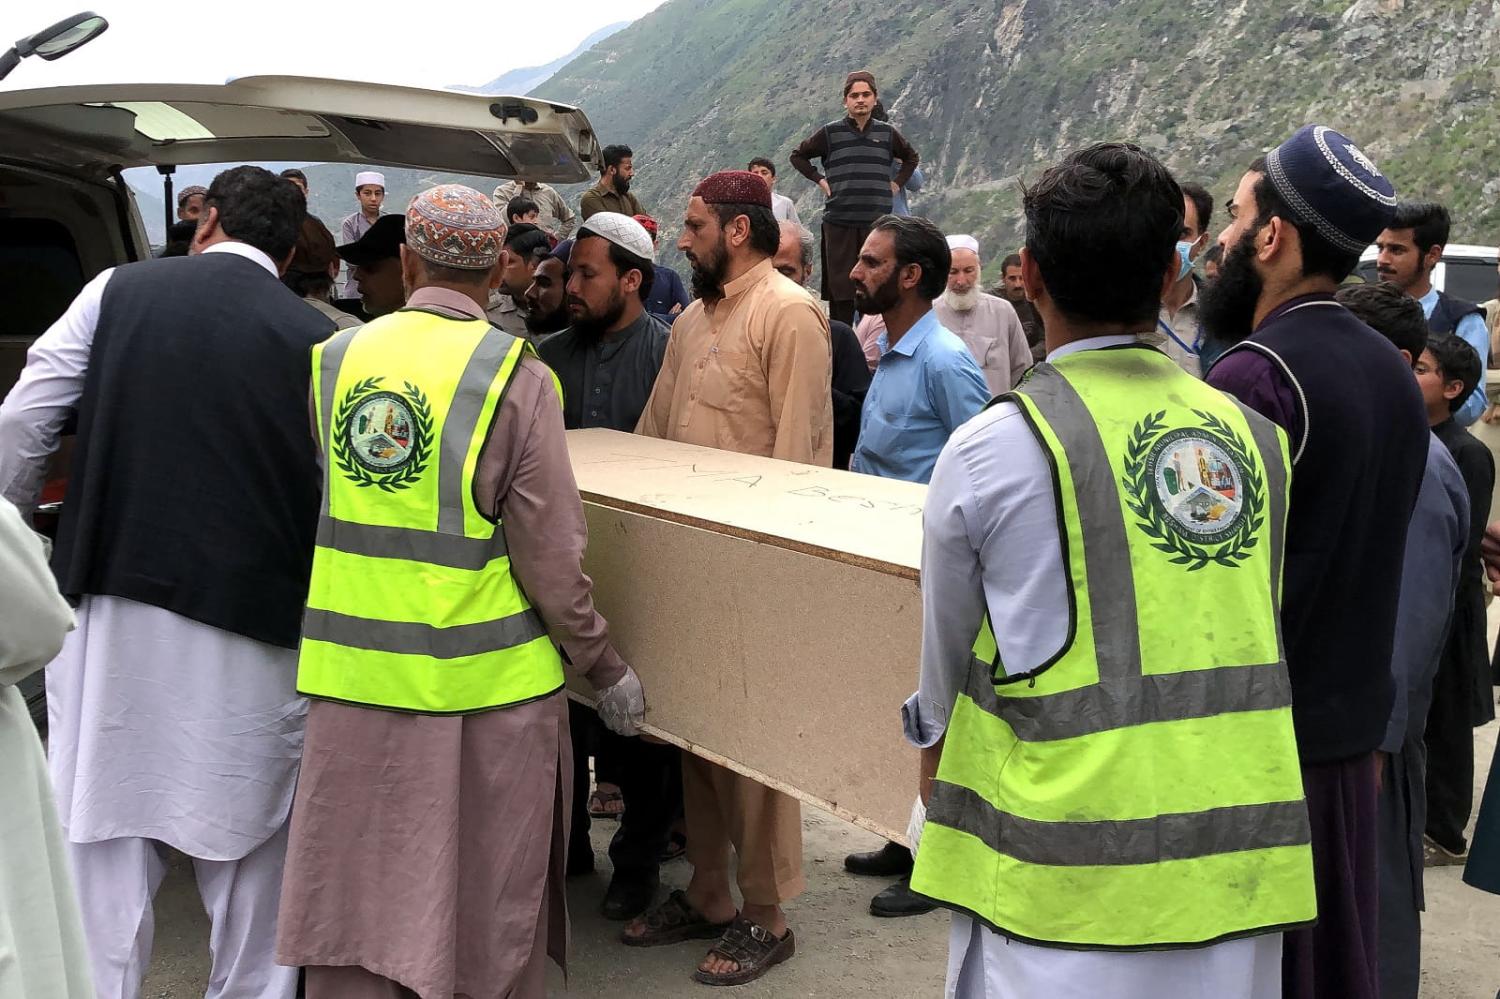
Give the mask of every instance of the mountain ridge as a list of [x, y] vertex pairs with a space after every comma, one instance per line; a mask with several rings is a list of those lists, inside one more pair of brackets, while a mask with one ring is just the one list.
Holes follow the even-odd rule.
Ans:
[[631, 21], [618, 21], [605, 26], [590, 34], [568, 54], [541, 65], [512, 69], [487, 83], [477, 86], [454, 84], [447, 88], [467, 93], [491, 95], [526, 95], [549, 79], [558, 71], [576, 59], [595, 45], [630, 25]]
[[1500, 69], [1500, 3], [1445, 0], [1294, 0], [1277, 6], [1197, 0], [971, 0], [934, 7], [915, 0], [890, 0], [877, 19], [852, 0], [810, 0], [789, 6], [771, 0], [672, 0], [566, 65], [533, 94], [584, 107], [603, 143], [625, 142], [635, 149], [635, 188], [649, 212], [664, 220], [664, 247], [696, 180], [715, 169], [742, 168], [752, 155], [770, 155], [778, 165], [777, 190], [794, 198], [804, 220], [816, 228], [823, 196], [789, 166], [787, 155], [815, 127], [841, 116], [840, 87], [846, 70], [874, 71], [891, 117], [920, 152], [928, 187], [913, 201], [913, 211], [980, 238], [992, 263], [1018, 243], [1021, 231], [1019, 185], [1074, 148], [1102, 139], [1132, 139], [1162, 158], [1180, 179], [1206, 183], [1221, 206], [1250, 162], [1306, 122], [1319, 121], [1348, 132], [1392, 178], [1401, 197], [1446, 200], [1455, 215], [1455, 240], [1488, 242], [1500, 228], [1500, 179], [1490, 178], [1486, 160], [1500, 147], [1500, 120], [1494, 100]]

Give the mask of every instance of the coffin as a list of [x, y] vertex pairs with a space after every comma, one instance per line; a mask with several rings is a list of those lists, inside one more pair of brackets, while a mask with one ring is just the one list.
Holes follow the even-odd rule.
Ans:
[[[902, 739], [899, 708], [917, 685], [921, 626], [918, 575], [925, 486], [598, 429], [569, 431], [569, 449], [588, 521], [589, 542], [585, 565], [615, 645], [644, 681], [649, 733], [889, 838], [903, 840], [917, 781], [918, 754]], [[573, 696], [588, 700], [587, 683], [578, 683]]]

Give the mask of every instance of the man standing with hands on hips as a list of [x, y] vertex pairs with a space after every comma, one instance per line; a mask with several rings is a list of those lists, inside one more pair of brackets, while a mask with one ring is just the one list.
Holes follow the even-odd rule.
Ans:
[[[843, 89], [846, 117], [817, 129], [790, 155], [791, 163], [799, 172], [819, 186], [827, 198], [822, 225], [822, 289], [831, 318], [845, 323], [853, 323], [855, 288], [849, 276], [874, 221], [892, 210], [894, 194], [907, 184], [920, 161], [917, 152], [896, 128], [873, 117], [878, 95], [874, 75], [858, 70], [847, 75]], [[810, 164], [813, 158], [822, 160], [822, 174]], [[892, 163], [899, 160], [903, 164], [892, 179]]]

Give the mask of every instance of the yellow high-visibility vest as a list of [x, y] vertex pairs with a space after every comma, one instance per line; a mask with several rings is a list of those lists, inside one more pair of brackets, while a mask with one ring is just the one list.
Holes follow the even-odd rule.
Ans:
[[298, 691], [306, 696], [392, 709], [435, 714], [468, 713], [512, 705], [555, 693], [565, 681], [559, 653], [511, 572], [503, 525], [474, 502], [474, 480], [478, 459], [507, 388], [530, 344], [478, 320], [459, 320], [419, 310], [403, 310], [337, 335], [314, 349], [312, 356], [315, 414], [325, 470], [324, 494], [299, 660]]
[[1278, 621], [1289, 477], [1285, 436], [1277, 427], [1189, 375], [1156, 350], [1134, 345], [1076, 353], [1033, 368], [1011, 395], [1049, 458], [1053, 474], [1070, 595], [1068, 640], [1056, 657], [1025, 675], [1007, 676], [987, 623], [975, 644], [970, 676], [950, 719], [911, 882], [912, 888], [1018, 939], [1073, 948], [1126, 949], [1188, 947], [1305, 924], [1316, 912], [1308, 820], [1290, 712], [1290, 691]]

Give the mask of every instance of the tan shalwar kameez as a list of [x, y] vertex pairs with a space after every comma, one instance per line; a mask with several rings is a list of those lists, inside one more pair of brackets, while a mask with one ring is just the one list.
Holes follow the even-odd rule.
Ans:
[[[314, 700], [311, 704], [282, 897], [277, 954], [283, 964], [308, 966], [308, 999], [398, 997], [496, 999], [543, 996], [546, 955], [565, 964], [568, 926], [563, 886], [572, 768], [565, 696], [562, 692], [539, 701], [456, 718], [407, 714]], [[514, 574], [576, 670], [602, 686], [617, 681], [626, 671], [592, 602], [590, 579], [580, 569], [587, 531], [566, 445], [561, 408], [549, 370], [529, 357], [521, 362], [480, 457], [474, 488], [481, 507], [501, 510]], [[421, 288], [407, 305], [483, 318], [474, 302], [454, 292]]]
[[[828, 318], [808, 292], [776, 272], [768, 258], [726, 285], [721, 302], [694, 301], [675, 322], [661, 371], [635, 432], [643, 435], [828, 467], [832, 464], [831, 348]], [[780, 905], [804, 891], [799, 803], [790, 797], [694, 755], [683, 754], [683, 774], [688, 860], [699, 874], [729, 874], [731, 844], [738, 856], [737, 881], [745, 903], [755, 905]]]

